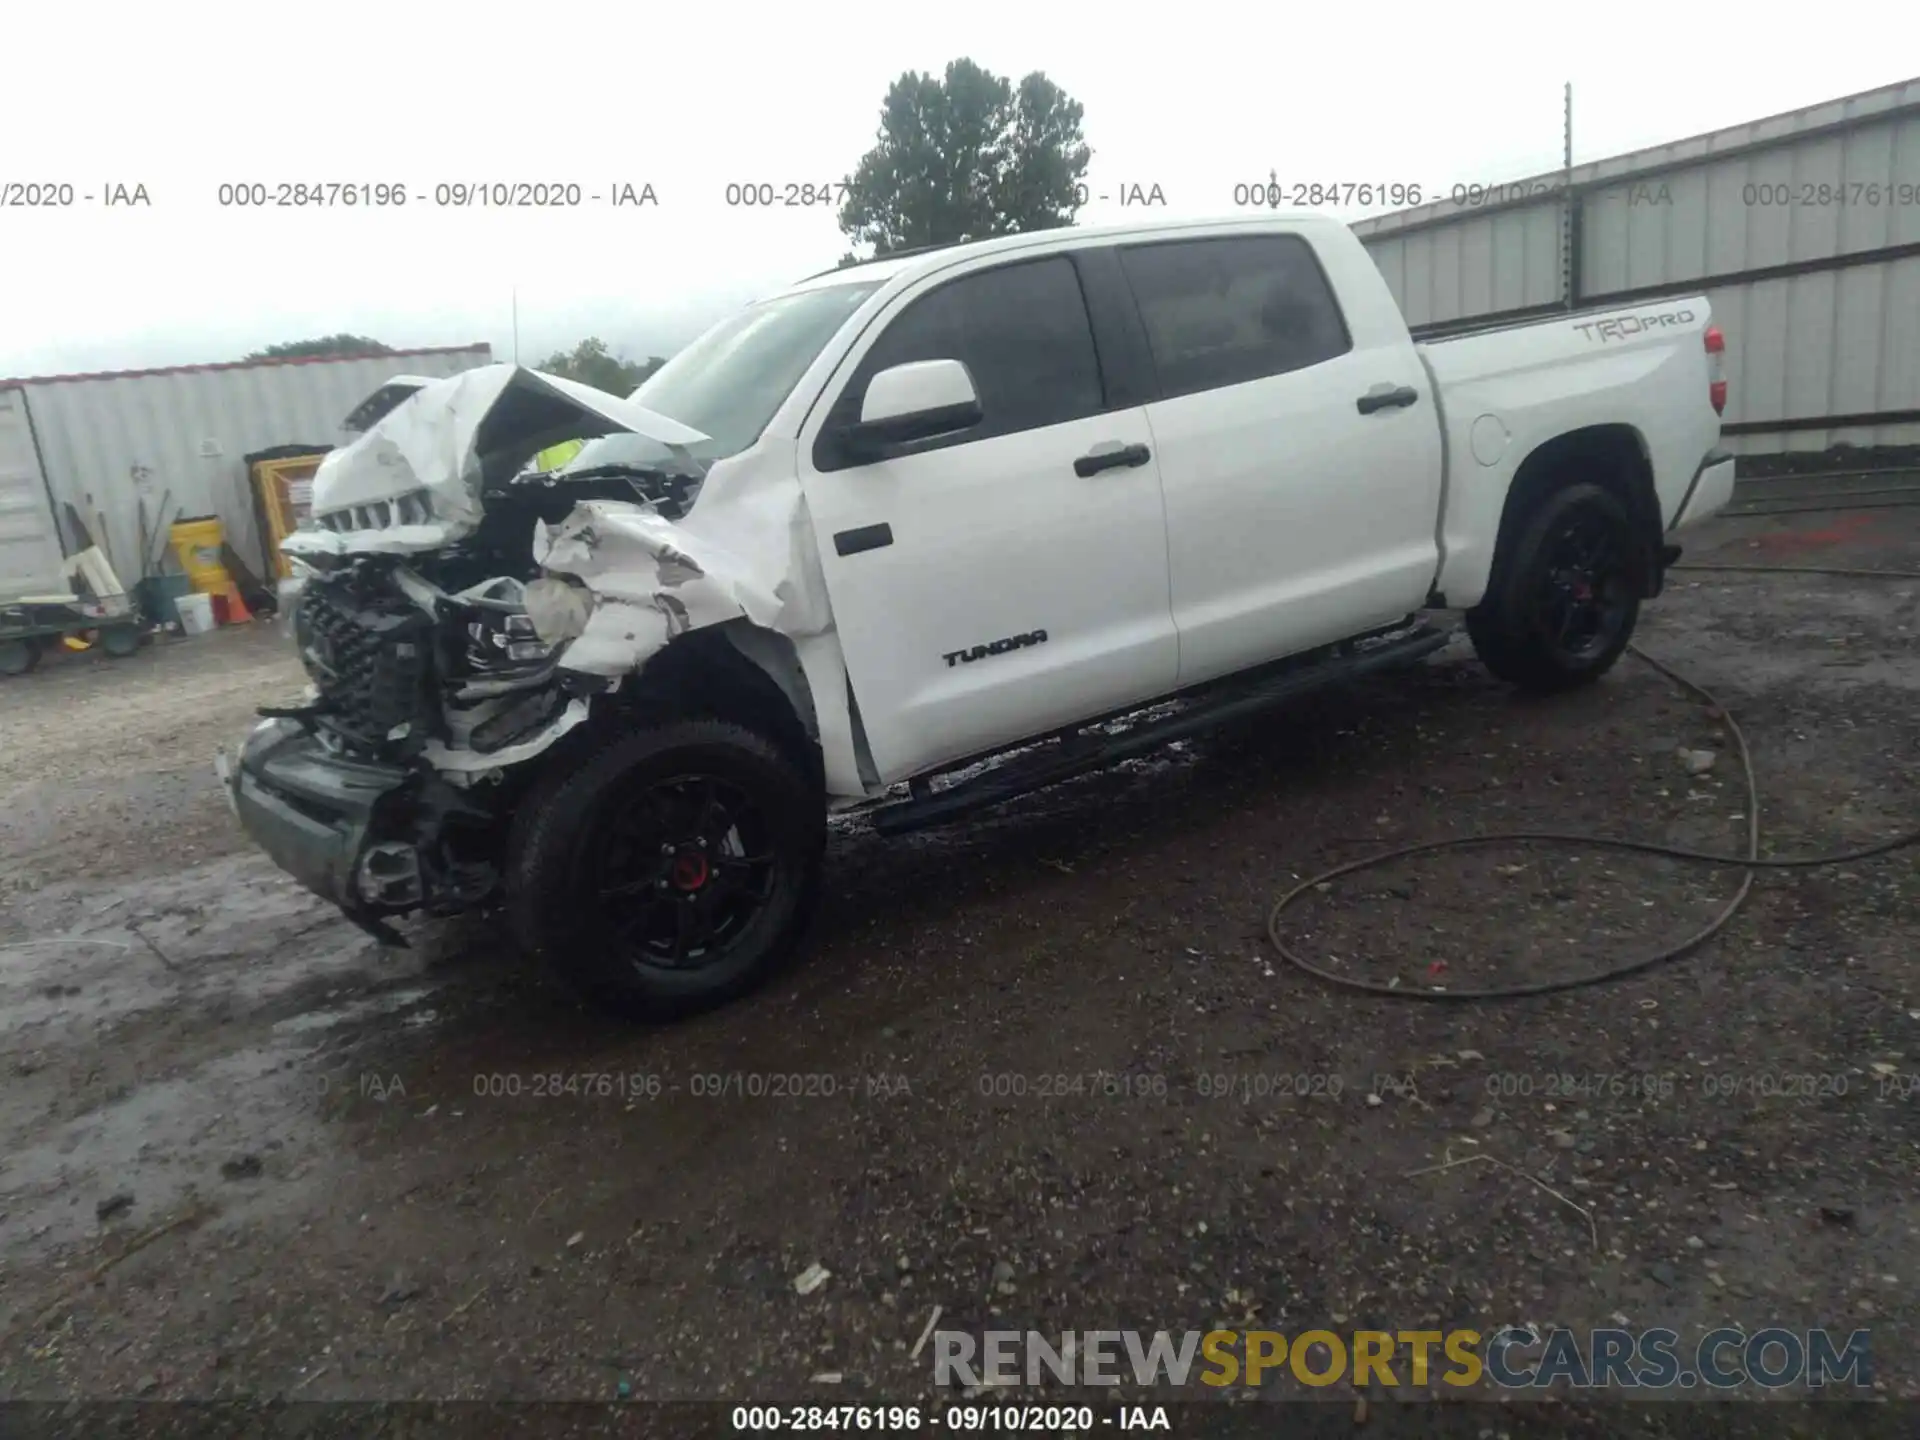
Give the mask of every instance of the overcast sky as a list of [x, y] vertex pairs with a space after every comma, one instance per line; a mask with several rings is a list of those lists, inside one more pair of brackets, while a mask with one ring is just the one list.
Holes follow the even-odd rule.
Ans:
[[[1833, 0], [1776, 27], [1739, 6], [1611, 1], [1604, 4], [1182, 4], [1163, 8], [1025, 4], [672, 6], [632, 3], [453, 6], [343, 0], [285, 6], [180, 0], [166, 6], [21, 0], [8, 13], [0, 182], [66, 182], [97, 199], [64, 210], [0, 209], [0, 376], [225, 360], [271, 342], [349, 330], [401, 347], [490, 341], [501, 359], [513, 354], [512, 296], [518, 291], [520, 357], [531, 361], [593, 332], [628, 354], [667, 353], [727, 308], [834, 263], [846, 247], [831, 206], [775, 212], [728, 207], [728, 183], [838, 181], [872, 142], [888, 83], [964, 55], [1012, 79], [1039, 68], [1084, 105], [1094, 194], [1158, 185], [1173, 216], [1232, 214], [1235, 183], [1294, 179], [1448, 185], [1513, 179], [1559, 166], [1562, 81], [1574, 83], [1576, 162], [1700, 133], [1909, 78], [1920, 25], [1894, 5]], [[396, 182], [427, 202], [392, 208], [260, 212], [221, 207], [222, 182]], [[440, 182], [577, 182], [585, 195], [652, 184], [658, 206], [499, 211], [432, 205]], [[112, 183], [146, 186], [150, 207], [104, 209], [98, 199]], [[1110, 201], [1082, 212], [1087, 223], [1150, 215]]]

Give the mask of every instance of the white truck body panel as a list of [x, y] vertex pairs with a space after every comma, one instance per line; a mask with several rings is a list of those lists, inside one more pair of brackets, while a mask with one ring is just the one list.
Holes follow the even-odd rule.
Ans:
[[1377, 384], [1427, 389], [1427, 381], [1387, 287], [1363, 247], [1336, 242], [1345, 228], [1312, 226], [1303, 231], [1342, 306], [1352, 348], [1332, 360], [1239, 385], [1158, 401], [1146, 407], [1163, 478], [1181, 686], [1196, 684], [1392, 622], [1423, 604], [1438, 563], [1433, 518], [1439, 509], [1443, 471], [1439, 434], [1429, 402], [1359, 415], [1354, 399]]
[[[1697, 521], [1726, 503], [1733, 465], [1705, 464], [1719, 434], [1702, 343], [1709, 307], [1700, 297], [1566, 317], [1416, 347], [1370, 256], [1346, 227], [1324, 216], [1279, 214], [1254, 220], [1044, 231], [811, 278], [787, 296], [856, 282], [876, 285], [813, 356], [752, 442], [709, 464], [693, 508], [672, 522], [642, 504], [594, 499], [539, 535], [534, 553], [546, 572], [585, 583], [591, 612], [559, 657], [562, 668], [624, 679], [689, 630], [741, 623], [790, 643], [804, 674], [830, 795], [841, 802], [870, 797], [891, 783], [1391, 623], [1441, 594], [1451, 607], [1473, 606], [1485, 591], [1509, 487], [1539, 446], [1587, 426], [1627, 427], [1652, 471], [1664, 527]], [[1311, 249], [1338, 305], [1348, 348], [1304, 367], [865, 464], [822, 468], [815, 456], [839, 395], [906, 309], [954, 281], [1081, 249], [1245, 236], [1296, 237]], [[504, 365], [428, 385], [323, 464], [315, 489], [316, 513], [378, 506], [425, 487], [436, 498], [432, 522], [302, 532], [287, 547], [332, 556], [423, 553], [460, 539], [481, 515], [481, 433], [494, 403], [516, 386], [562, 397], [603, 432], [626, 429], [681, 447], [707, 438], [645, 405], [664, 371], [627, 401]], [[1140, 461], [1082, 476], [1075, 461], [1116, 446], [1143, 451]], [[844, 551], [850, 532], [887, 528], [885, 544]], [[965, 659], [991, 644], [991, 664]], [[1393, 393], [1384, 409], [1356, 403]]]
[[[1450, 605], [1466, 608], [1480, 601], [1486, 585], [1502, 511], [1513, 477], [1528, 455], [1553, 437], [1592, 426], [1630, 424], [1649, 460], [1664, 522], [1670, 529], [1699, 462], [1718, 436], [1718, 417], [1706, 402], [1707, 374], [1702, 338], [1711, 318], [1705, 298], [1645, 303], [1617, 311], [1578, 314], [1419, 346], [1436, 386], [1446, 420], [1448, 493], [1440, 532], [1445, 561], [1436, 583]], [[1696, 520], [1723, 507], [1730, 496], [1733, 468], [1727, 465], [1721, 493], [1697, 496], [1689, 514]]]
[[[1151, 443], [1147, 417], [1136, 408], [833, 474], [810, 474], [804, 482], [840, 637], [876, 767], [882, 777], [911, 774], [929, 763], [968, 755], [999, 744], [1010, 721], [1038, 733], [1175, 689], [1180, 648], [1170, 607], [1159, 473], [1153, 464], [1111, 472], [1099, 486], [1075, 476], [1073, 458], [1103, 444]], [[834, 534], [860, 526], [878, 503], [899, 515], [886, 549], [844, 557], [834, 554]], [[1007, 652], [989, 666], [947, 659], [962, 644], [999, 640], [1032, 630], [1043, 616], [1050, 643]]]

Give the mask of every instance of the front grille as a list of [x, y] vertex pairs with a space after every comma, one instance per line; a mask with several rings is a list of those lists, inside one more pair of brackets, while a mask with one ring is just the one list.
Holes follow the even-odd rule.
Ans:
[[305, 666], [321, 695], [320, 723], [354, 748], [370, 755], [397, 756], [415, 752], [437, 725], [431, 619], [400, 594], [356, 594], [339, 583], [316, 577], [302, 587], [296, 614], [296, 640]]
[[321, 528], [338, 533], [385, 529], [397, 525], [428, 524], [435, 519], [435, 511], [431, 493], [423, 489], [404, 494], [392, 500], [383, 500], [347, 507], [314, 516]]

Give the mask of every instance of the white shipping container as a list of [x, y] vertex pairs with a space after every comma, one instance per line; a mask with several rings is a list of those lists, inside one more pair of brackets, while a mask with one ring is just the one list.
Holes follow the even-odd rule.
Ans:
[[63, 595], [71, 592], [63, 574], [63, 552], [53, 515], [47, 486], [41, 471], [23, 392], [18, 389], [0, 389], [0, 601], [30, 595]]
[[[493, 362], [490, 345], [404, 350], [381, 356], [245, 362], [0, 381], [0, 395], [23, 395], [38, 441], [43, 472], [42, 509], [49, 490], [56, 507], [70, 500], [90, 525], [96, 508], [105, 518], [103, 538], [125, 585], [139, 579], [139, 506], [144, 499], [148, 526], [158, 526], [164, 496], [169, 519], [216, 514], [237, 554], [263, 579], [270, 579], [245, 457], [287, 445], [324, 449], [343, 442], [341, 423], [351, 410], [395, 373], [443, 377]], [[0, 474], [10, 473], [7, 417], [0, 413]]]

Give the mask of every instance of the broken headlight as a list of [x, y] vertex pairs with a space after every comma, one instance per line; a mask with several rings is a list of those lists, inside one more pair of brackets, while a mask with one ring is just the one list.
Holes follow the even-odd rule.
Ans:
[[550, 656], [554, 647], [539, 638], [531, 618], [523, 612], [480, 610], [467, 626], [469, 666], [482, 673], [518, 669], [543, 662]]

